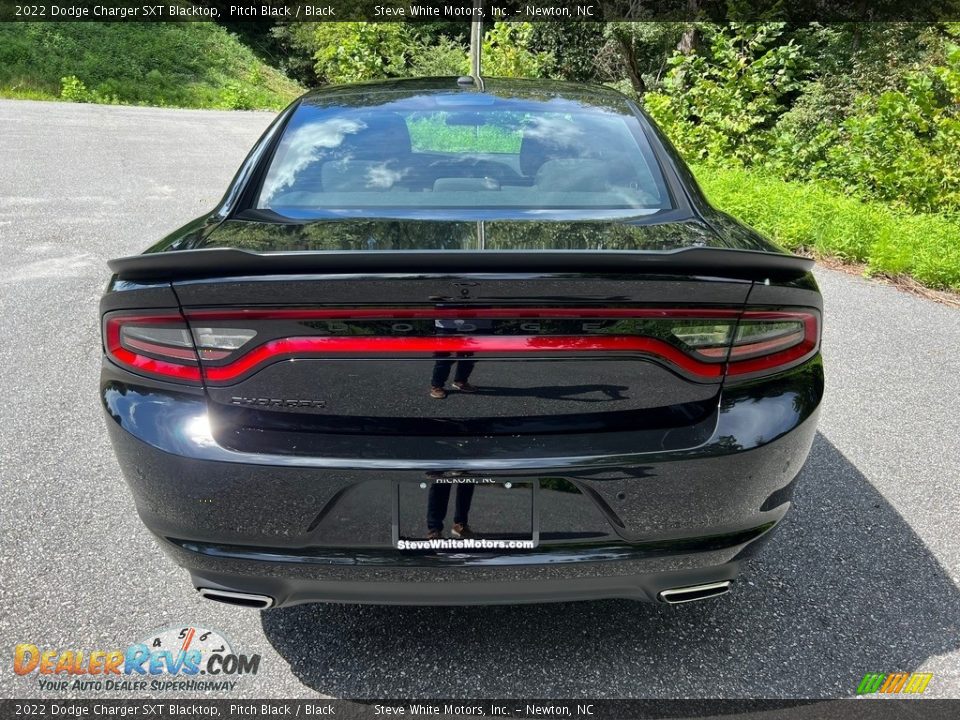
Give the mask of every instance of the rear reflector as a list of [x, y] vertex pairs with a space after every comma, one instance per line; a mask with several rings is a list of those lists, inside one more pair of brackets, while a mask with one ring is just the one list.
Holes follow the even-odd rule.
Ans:
[[[185, 318], [178, 313], [137, 314], [111, 313], [104, 318], [105, 349], [113, 362], [139, 374], [190, 384], [232, 384], [270, 364], [288, 359], [331, 356], [426, 357], [462, 353], [475, 355], [559, 357], [577, 353], [635, 355], [655, 360], [696, 381], [713, 382], [726, 375], [744, 379], [779, 372], [812, 357], [819, 345], [819, 313], [805, 309], [739, 311], [720, 308], [521, 308], [388, 307], [374, 308], [191, 310]], [[406, 322], [384, 325], [393, 319]]]

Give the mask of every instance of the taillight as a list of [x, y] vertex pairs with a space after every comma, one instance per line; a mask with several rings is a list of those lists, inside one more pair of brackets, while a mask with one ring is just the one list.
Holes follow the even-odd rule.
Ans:
[[711, 322], [692, 320], [678, 320], [670, 322], [669, 326], [671, 335], [678, 341], [685, 351], [697, 358], [706, 362], [721, 363], [726, 361], [731, 339], [736, 327], [736, 312], [727, 320]]
[[737, 377], [780, 372], [803, 362], [815, 354], [819, 346], [820, 331], [819, 314], [811, 310], [790, 311], [745, 311], [737, 326], [730, 349], [727, 375]]
[[749, 310], [744, 312], [735, 320], [676, 320], [671, 326], [670, 332], [689, 354], [705, 363], [727, 363], [727, 375], [740, 377], [779, 372], [803, 362], [815, 353], [819, 345], [819, 315], [813, 310], [792, 310], [786, 311], [769, 311]]
[[135, 372], [148, 376], [199, 385], [201, 378], [199, 359], [215, 361], [224, 359], [240, 349], [256, 336], [256, 330], [243, 328], [204, 326], [189, 328], [180, 313], [145, 315], [144, 314], [109, 314], [104, 321], [104, 337], [107, 354], [114, 362]]
[[109, 358], [119, 365], [141, 375], [195, 385], [200, 385], [200, 365], [190, 332], [180, 313], [168, 313], [144, 315], [114, 314], [105, 316], [103, 324], [103, 342]]
[[103, 334], [106, 353], [117, 364], [136, 373], [152, 377], [199, 385], [201, 380], [199, 363], [191, 334], [182, 316], [178, 313], [158, 314], [110, 314], [105, 317]]
[[819, 313], [808, 309], [746, 310], [715, 308], [484, 308], [420, 307], [416, 308], [369, 308], [209, 310], [188, 310], [186, 321], [179, 313], [155, 314], [114, 313], [105, 317], [104, 332], [106, 351], [114, 362], [139, 374], [192, 384], [230, 385], [274, 362], [309, 357], [435, 357], [464, 352], [483, 356], [559, 356], [584, 353], [647, 356], [697, 381], [718, 381], [725, 375], [742, 379], [781, 372], [810, 358], [819, 348]]

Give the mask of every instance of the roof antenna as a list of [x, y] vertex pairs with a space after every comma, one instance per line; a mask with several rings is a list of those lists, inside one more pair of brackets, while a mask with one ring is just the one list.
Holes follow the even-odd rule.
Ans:
[[484, 89], [484, 84], [481, 75], [481, 56], [483, 36], [482, 24], [483, 6], [483, 0], [473, 0], [473, 13], [471, 21], [470, 52], [470, 72], [473, 82], [481, 93]]

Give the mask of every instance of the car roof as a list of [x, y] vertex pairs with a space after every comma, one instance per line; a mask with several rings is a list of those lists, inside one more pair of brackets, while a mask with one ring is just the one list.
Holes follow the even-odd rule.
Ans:
[[363, 106], [370, 104], [377, 95], [398, 95], [410, 98], [441, 93], [479, 93], [505, 99], [517, 99], [535, 102], [562, 99], [575, 100], [578, 104], [603, 108], [614, 108], [622, 112], [629, 110], [629, 97], [603, 85], [552, 80], [503, 78], [483, 78], [483, 89], [479, 91], [475, 84], [460, 84], [457, 77], [452, 76], [372, 81], [326, 87], [311, 91], [302, 96], [301, 101], [308, 104], [325, 105], [330, 104]]

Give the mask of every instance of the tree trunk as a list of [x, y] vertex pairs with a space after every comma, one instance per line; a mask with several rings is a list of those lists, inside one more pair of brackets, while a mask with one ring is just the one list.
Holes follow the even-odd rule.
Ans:
[[688, 55], [694, 53], [698, 48], [700, 40], [700, 33], [697, 27], [690, 25], [684, 32], [678, 44], [677, 49], [682, 53]]
[[618, 34], [616, 38], [619, 45], [628, 77], [634, 90], [639, 97], [647, 92], [647, 86], [637, 65], [635, 52], [633, 47], [632, 38], [623, 36]]
[[682, 53], [688, 55], [696, 51], [699, 45], [700, 39], [700, 33], [694, 22], [697, 18], [701, 5], [701, 0], [687, 0], [687, 5], [688, 17], [691, 23], [684, 32], [678, 45], [677, 49]]

